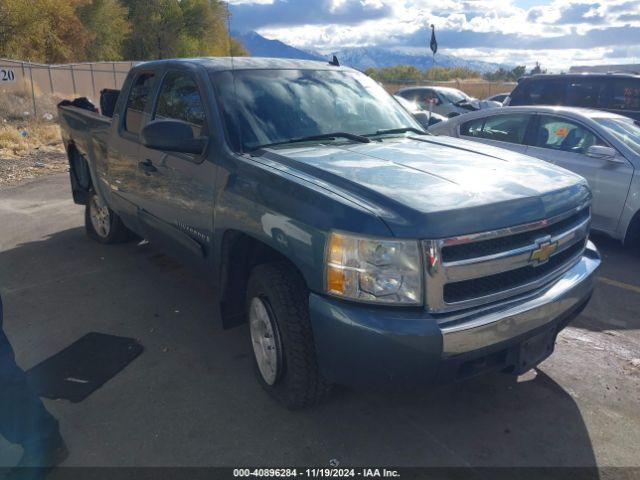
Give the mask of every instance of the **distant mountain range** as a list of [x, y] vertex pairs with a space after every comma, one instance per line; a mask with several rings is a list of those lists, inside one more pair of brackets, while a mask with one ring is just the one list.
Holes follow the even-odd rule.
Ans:
[[[369, 68], [380, 68], [401, 65], [411, 65], [424, 70], [433, 67], [433, 57], [427, 52], [423, 55], [415, 55], [401, 52], [391, 49], [372, 46], [368, 47], [351, 47], [341, 49], [328, 55], [324, 55], [317, 52], [301, 50], [277, 40], [268, 39], [254, 31], [241, 33], [236, 31], [233, 36], [241, 42], [253, 57], [274, 57], [325, 61], [336, 55], [341, 64], [350, 66], [359, 70], [365, 70]], [[500, 67], [511, 68], [513, 66], [476, 60], [470, 60], [446, 54], [438, 53], [436, 57], [436, 66], [449, 67], [465, 67], [482, 73], [494, 71]]]
[[251, 55], [257, 57], [265, 57], [284, 58], [310, 60], [320, 60], [324, 61], [327, 57], [317, 54], [301, 50], [286, 44], [278, 40], [267, 39], [256, 32], [251, 31], [243, 33], [233, 32], [232, 36], [241, 42]]

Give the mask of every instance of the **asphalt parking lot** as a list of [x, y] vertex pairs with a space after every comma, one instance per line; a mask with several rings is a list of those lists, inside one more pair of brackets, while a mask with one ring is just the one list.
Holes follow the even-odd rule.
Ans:
[[[584, 313], [559, 338], [555, 354], [536, 370], [518, 379], [499, 374], [417, 393], [361, 393], [339, 388], [328, 402], [310, 411], [285, 411], [262, 391], [252, 371], [247, 328], [223, 332], [214, 329], [212, 296], [208, 288], [185, 268], [148, 245], [101, 246], [84, 236], [82, 208], [72, 203], [66, 174], [57, 174], [20, 186], [0, 190], [0, 288], [5, 304], [5, 328], [23, 368], [28, 369], [91, 331], [137, 338], [146, 351], [96, 392], [80, 403], [45, 400], [46, 406], [58, 418], [70, 451], [67, 466], [263, 466], [306, 465], [327, 466], [333, 458], [342, 465], [429, 466], [640, 466], [640, 248], [629, 250], [606, 238], [594, 237], [605, 258], [593, 299]], [[22, 452], [0, 438], [0, 467], [14, 464]]]

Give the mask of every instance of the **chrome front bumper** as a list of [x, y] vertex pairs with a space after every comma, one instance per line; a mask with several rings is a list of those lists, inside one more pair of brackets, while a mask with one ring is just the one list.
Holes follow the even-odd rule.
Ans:
[[477, 350], [503, 342], [550, 323], [580, 305], [589, 298], [593, 289], [595, 274], [601, 263], [597, 248], [589, 241], [580, 260], [549, 287], [529, 300], [510, 307], [501, 306], [496, 310], [478, 314], [471, 318], [464, 318], [450, 325], [446, 324], [442, 325], [443, 345], [443, 358]]

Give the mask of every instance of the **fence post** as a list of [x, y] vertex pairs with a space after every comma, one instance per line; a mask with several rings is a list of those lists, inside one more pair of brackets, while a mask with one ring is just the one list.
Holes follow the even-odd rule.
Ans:
[[116, 72], [115, 62], [112, 62], [113, 75], [114, 83], [114, 89], [117, 89], [117, 85]]
[[22, 73], [22, 77], [23, 87], [25, 90], [26, 92], [27, 86], [27, 81], [25, 69], [25, 65], [24, 67], [25, 62], [21, 60], [20, 64]]
[[94, 74], [93, 63], [89, 63], [91, 76], [92, 86], [92, 90], [94, 98], [95, 99], [96, 98], [96, 94], [95, 79]]
[[49, 79], [50, 85], [50, 93], [53, 94], [55, 90], [54, 91], [54, 86], [51, 69], [51, 65], [47, 65]]
[[75, 78], [74, 73], [73, 64], [71, 64], [70, 67], [71, 76], [73, 88], [74, 97], [77, 93], [77, 91]]
[[31, 61], [29, 59], [28, 61], [29, 69], [31, 85], [32, 100], [33, 102], [34, 120], [37, 116], [37, 110], [36, 105], [35, 92], [33, 78]]

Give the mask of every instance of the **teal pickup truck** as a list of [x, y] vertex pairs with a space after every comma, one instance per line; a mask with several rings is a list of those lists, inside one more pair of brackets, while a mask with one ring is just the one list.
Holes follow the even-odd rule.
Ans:
[[333, 63], [254, 58], [201, 58], [142, 63], [131, 70], [116, 101], [111, 118], [72, 102], [62, 102], [59, 110], [75, 202], [86, 206], [85, 222], [88, 235], [103, 244], [123, 241], [136, 234], [194, 266], [209, 280], [220, 311], [211, 315], [226, 329], [248, 321], [257, 377], [266, 390], [291, 409], [316, 404], [335, 383], [361, 388], [404, 388], [463, 379], [492, 370], [520, 375], [550, 355], [557, 335], [588, 303], [601, 257], [589, 239], [591, 193], [584, 179], [565, 170], [507, 150], [461, 140], [429, 136], [401, 106], [374, 81], [360, 73]]

